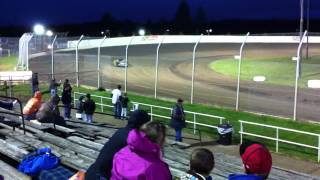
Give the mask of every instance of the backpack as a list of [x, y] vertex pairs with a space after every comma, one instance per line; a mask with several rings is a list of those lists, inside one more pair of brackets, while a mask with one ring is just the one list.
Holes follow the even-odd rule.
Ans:
[[51, 149], [49, 148], [44, 148], [40, 149], [35, 152], [29, 154], [23, 159], [18, 168], [18, 170], [28, 175], [30, 175], [32, 176], [37, 174], [38, 173], [42, 170], [48, 170], [57, 167], [59, 164], [59, 158], [55, 156], [55, 155], [51, 153]]

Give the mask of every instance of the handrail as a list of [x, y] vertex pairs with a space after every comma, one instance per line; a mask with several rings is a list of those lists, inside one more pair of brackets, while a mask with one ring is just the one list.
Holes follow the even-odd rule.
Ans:
[[[292, 129], [286, 128], [270, 125], [261, 124], [257, 123], [240, 120], [239, 119], [240, 127], [240, 132], [239, 130], [240, 138], [240, 143], [242, 143], [243, 139], [243, 135], [247, 135], [266, 139], [276, 141], [276, 152], [280, 151], [279, 150], [279, 142], [290, 144], [303, 147], [314, 149], [318, 150], [318, 162], [320, 162], [320, 134], [312, 133], [309, 132]], [[297, 133], [313, 136], [318, 137], [318, 145], [314, 146], [307, 144], [300, 143], [292, 141], [281, 139], [279, 136], [279, 130], [287, 131]], [[269, 128], [276, 129], [276, 137], [271, 137], [263, 135], [246, 132], [243, 129], [244, 124], [254, 125], [256, 126], [265, 127]]]
[[25, 125], [25, 120], [23, 114], [22, 103], [19, 99], [14, 97], [0, 96], [0, 98], [15, 100], [17, 100], [18, 104], [19, 102], [20, 108], [20, 114], [15, 113], [7, 112], [0, 111], [2, 113], [6, 113], [11, 115], [20, 116], [21, 116], [22, 121], [23, 125], [23, 130], [24, 134], [26, 134]]

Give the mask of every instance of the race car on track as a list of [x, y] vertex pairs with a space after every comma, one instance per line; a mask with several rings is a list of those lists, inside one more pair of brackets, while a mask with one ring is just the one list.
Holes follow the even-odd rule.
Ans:
[[117, 67], [127, 67], [128, 66], [125, 59], [119, 58], [118, 59], [114, 59], [113, 61], [113, 65]]

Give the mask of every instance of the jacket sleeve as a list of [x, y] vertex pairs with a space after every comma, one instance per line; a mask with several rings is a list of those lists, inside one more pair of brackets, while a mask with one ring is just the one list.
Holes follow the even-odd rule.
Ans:
[[160, 162], [158, 163], [153, 164], [146, 170], [145, 175], [147, 180], [172, 180], [172, 176], [169, 169], [167, 164], [163, 162]]

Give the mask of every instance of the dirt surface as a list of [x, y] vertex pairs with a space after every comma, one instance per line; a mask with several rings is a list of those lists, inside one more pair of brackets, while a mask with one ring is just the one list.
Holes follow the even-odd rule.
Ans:
[[[239, 44], [218, 44], [212, 45], [206, 44], [202, 44], [197, 51], [195, 69], [194, 102], [235, 108], [236, 102], [236, 81], [220, 74], [213, 72], [208, 66], [209, 63], [215, 60], [233, 57], [234, 55], [238, 54]], [[177, 97], [181, 97], [190, 102], [191, 91], [192, 59], [193, 44], [174, 44], [172, 45], [163, 45], [160, 50], [157, 91], [157, 96], [176, 99]], [[292, 118], [293, 114], [294, 92], [294, 87], [272, 85], [268, 84], [258, 83], [251, 81], [241, 81], [240, 86], [240, 97], [239, 108], [242, 110], [269, 114]], [[156, 46], [152, 45], [130, 46], [128, 60], [129, 64], [127, 75], [127, 90], [142, 94], [143, 95], [154, 96], [155, 92], [156, 65]], [[101, 67], [102, 86], [112, 90], [118, 83], [124, 86], [125, 72], [125, 68], [115, 67], [111, 64], [114, 58], [124, 58], [125, 51], [125, 47], [102, 48]], [[320, 90], [304, 89], [300, 88], [298, 92], [298, 96], [297, 115], [298, 119], [320, 121]], [[296, 44], [249, 44], [244, 53], [244, 57], [275, 57], [294, 56], [296, 52]], [[93, 86], [97, 86], [97, 62], [96, 49], [90, 49], [88, 50], [81, 50], [79, 60], [80, 84], [84, 84]], [[68, 77], [74, 83], [76, 83], [75, 68], [75, 52], [64, 52], [55, 54], [55, 73], [64, 73], [56, 78], [61, 79]], [[47, 73], [51, 71], [51, 57], [47, 55], [35, 58], [31, 61], [30, 65], [32, 70], [40, 73]], [[309, 46], [311, 55], [320, 55], [320, 46]]]

